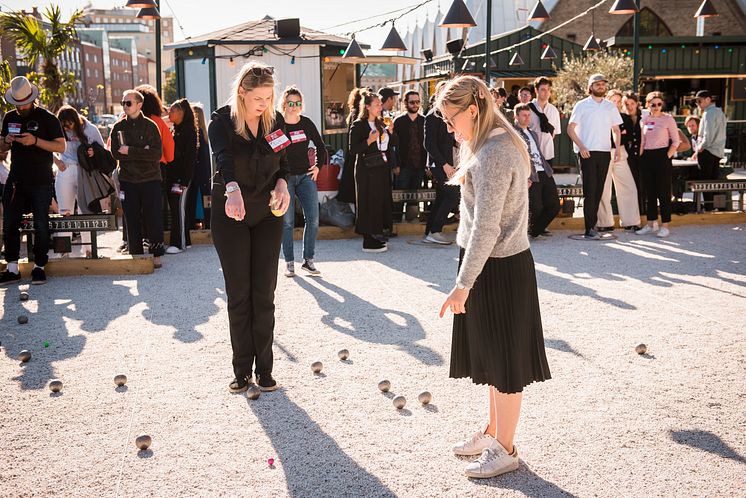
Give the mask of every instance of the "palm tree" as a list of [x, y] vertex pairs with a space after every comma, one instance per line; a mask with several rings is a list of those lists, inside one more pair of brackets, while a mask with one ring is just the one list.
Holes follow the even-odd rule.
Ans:
[[34, 16], [18, 11], [0, 14], [0, 31], [11, 39], [19, 50], [30, 67], [35, 67], [37, 62], [41, 59], [41, 71], [43, 88], [49, 96], [49, 106], [51, 111], [56, 111], [63, 103], [64, 97], [62, 89], [66, 78], [60, 71], [56, 59], [69, 50], [70, 44], [78, 38], [75, 24], [82, 21], [84, 15], [82, 10], [76, 10], [71, 16], [67, 22], [63, 22], [60, 6], [48, 6], [44, 13], [47, 26]]

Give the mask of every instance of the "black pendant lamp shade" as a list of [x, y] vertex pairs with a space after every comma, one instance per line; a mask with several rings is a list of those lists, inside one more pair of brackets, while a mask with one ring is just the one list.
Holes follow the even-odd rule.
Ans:
[[551, 19], [551, 17], [545, 8], [540, 0], [538, 0], [536, 4], [530, 13], [528, 17], [528, 21], [540, 21], [547, 20]]
[[710, 0], [704, 0], [693, 17], [697, 18], [702, 17], [702, 18], [713, 17], [719, 15], [715, 9]]
[[157, 20], [162, 18], [157, 8], [153, 7], [149, 7], [147, 8], [141, 8], [136, 17], [141, 19], [152, 20]]
[[583, 48], [583, 50], [588, 51], [600, 51], [601, 47], [596, 39], [595, 34], [596, 33], [591, 33], [590, 37], [588, 39]]
[[547, 45], [541, 56], [541, 60], [552, 60], [557, 58], [557, 55], [550, 45]]
[[523, 65], [524, 61], [523, 60], [518, 52], [516, 52], [511, 58], [509, 64], [511, 66], [516, 66]]
[[157, 8], [157, 4], [156, 4], [155, 0], [129, 0], [125, 6], [127, 8], [136, 8], [140, 9], [149, 8]]
[[609, 11], [610, 14], [616, 14], [623, 15], [634, 14], [639, 11], [635, 0], [616, 0]]
[[[497, 62], [494, 56], [491, 56], [490, 59], [490, 69], [497, 68]], [[481, 67], [486, 68], [486, 64], [484, 62]]]
[[463, 0], [454, 0], [445, 17], [439, 26], [445, 28], [457, 28], [472, 27], [477, 25], [474, 19], [468, 9]]
[[474, 72], [476, 68], [476, 62], [473, 60], [468, 60], [466, 61], [465, 61], [462, 67], [462, 71], [465, 72]]
[[392, 23], [392, 27], [381, 49], [381, 50], [392, 51], [405, 51], [408, 49], [396, 29]]
[[353, 57], [357, 57], [364, 58], [365, 55], [359, 45], [353, 37], [345, 51], [343, 58]]

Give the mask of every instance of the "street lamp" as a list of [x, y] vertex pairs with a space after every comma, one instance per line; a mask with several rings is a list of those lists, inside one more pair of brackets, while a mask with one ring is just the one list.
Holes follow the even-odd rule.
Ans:
[[639, 90], [639, 59], [638, 52], [639, 48], [640, 26], [640, 7], [639, 0], [618, 0], [612, 5], [609, 14], [622, 15], [634, 14], [633, 27], [633, 90], [636, 94]]

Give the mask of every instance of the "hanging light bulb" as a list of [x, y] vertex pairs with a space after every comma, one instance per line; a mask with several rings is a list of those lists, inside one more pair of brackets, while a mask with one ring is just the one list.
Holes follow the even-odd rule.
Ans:
[[717, 16], [719, 15], [712, 4], [710, 0], [704, 0], [693, 17], [698, 18], [705, 18]]
[[472, 27], [477, 25], [467, 7], [462, 0], [454, 0], [445, 17], [439, 26], [443, 28], [457, 28]]
[[348, 58], [357, 57], [364, 58], [365, 56], [361, 48], [353, 36], [348, 46], [345, 51], [343, 58]]
[[524, 61], [523, 60], [518, 52], [515, 52], [513, 56], [511, 58], [509, 64], [511, 66], [516, 66], [523, 65]]
[[616, 0], [609, 11], [610, 14], [626, 15], [630, 14], [634, 14], [639, 12], [635, 0]]
[[556, 59], [557, 55], [550, 45], [547, 45], [541, 56], [542, 61], [543, 60], [549, 60]]
[[594, 33], [591, 33], [583, 48], [583, 50], [588, 51], [600, 51], [601, 47], [598, 42], [596, 38]]
[[236, 67], [236, 63], [233, 57], [230, 57], [228, 62], [228, 66], [231, 68], [235, 68]]
[[532, 10], [529, 14], [528, 21], [542, 21], [552, 19], [548, 12], [545, 8], [540, 0], [538, 0], [536, 4]]

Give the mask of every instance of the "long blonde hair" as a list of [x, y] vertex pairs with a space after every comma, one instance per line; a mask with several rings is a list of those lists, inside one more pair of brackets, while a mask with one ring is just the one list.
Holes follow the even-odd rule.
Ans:
[[[247, 113], [243, 97], [239, 93], [240, 87], [245, 91], [250, 91], [257, 88], [266, 87], [275, 87], [275, 80], [273, 74], [263, 73], [258, 77], [251, 72], [256, 68], [265, 69], [271, 67], [263, 63], [256, 61], [250, 61], [240, 70], [233, 83], [231, 93], [231, 115], [235, 128], [235, 132], [244, 138], [248, 138], [248, 133], [246, 121]], [[274, 96], [274, 92], [272, 98], [267, 108], [262, 114], [261, 119], [264, 131], [267, 133], [271, 132], [276, 120]]]
[[481, 80], [472, 76], [461, 76], [451, 81], [437, 93], [435, 107], [442, 115], [446, 106], [456, 107], [460, 110], [465, 110], [471, 105], [477, 106], [477, 112], [472, 139], [461, 144], [459, 151], [459, 166], [456, 173], [449, 183], [454, 184], [462, 184], [465, 175], [473, 158], [489, 138], [490, 133], [494, 130], [500, 128], [506, 132], [519, 152], [522, 162], [521, 166], [526, 171], [526, 178], [530, 177], [530, 160], [525, 141], [521, 138], [507, 119], [495, 106], [486, 84]]

